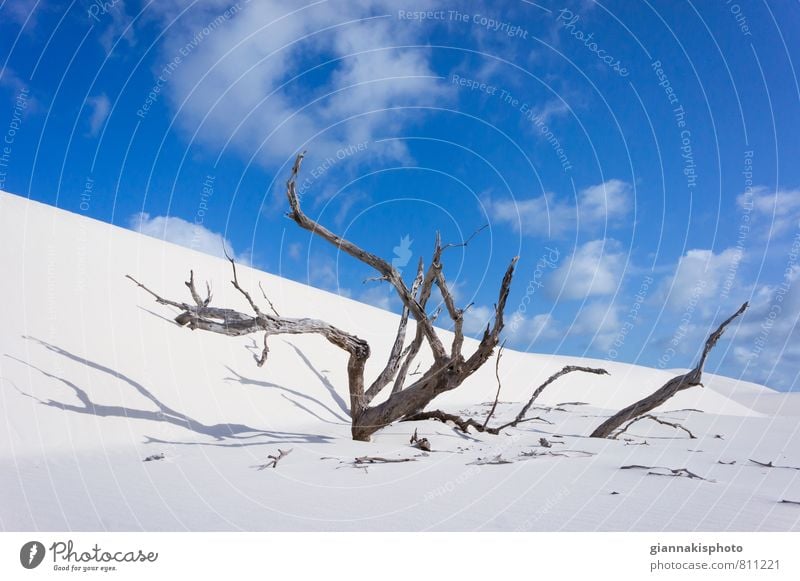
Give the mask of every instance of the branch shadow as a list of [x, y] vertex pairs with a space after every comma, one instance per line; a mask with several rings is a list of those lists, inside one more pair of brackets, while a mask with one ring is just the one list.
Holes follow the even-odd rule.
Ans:
[[307, 366], [319, 379], [322, 384], [329, 392], [332, 398], [336, 403], [340, 410], [348, 417], [350, 417], [349, 405], [336, 390], [332, 383], [318, 370], [314, 366], [311, 362], [301, 350], [293, 344], [286, 341], [288, 343]]
[[121, 406], [98, 404], [92, 401], [88, 393], [70, 380], [48, 372], [28, 362], [7, 354], [4, 356], [23, 364], [49, 378], [58, 381], [71, 389], [82, 405], [69, 404], [51, 399], [43, 400], [31, 394], [22, 393], [37, 400], [43, 405], [60, 409], [66, 411], [103, 417], [117, 417], [169, 423], [186, 429], [203, 436], [208, 436], [217, 441], [232, 440], [243, 440], [261, 437], [275, 438], [272, 442], [257, 442], [262, 445], [273, 443], [321, 443], [329, 441], [329, 437], [312, 434], [257, 429], [247, 425], [226, 423], [216, 424], [205, 424], [164, 404], [152, 392], [136, 381], [112, 369], [74, 354], [59, 347], [33, 337], [24, 336], [25, 339], [33, 341], [52, 352], [110, 376], [127, 384], [158, 407], [157, 411], [129, 408]]
[[289, 393], [296, 397], [305, 399], [318, 405], [328, 412], [341, 422], [332, 422], [329, 420], [325, 420], [308, 408], [284, 394], [284, 397], [301, 409], [305, 411], [314, 417], [328, 423], [340, 423], [350, 425], [350, 419], [339, 414], [333, 409], [317, 399], [311, 396], [290, 388], [269, 382], [250, 378], [243, 375], [228, 366], [224, 367], [234, 376], [225, 378], [226, 381], [235, 381], [245, 385], [278, 389]]

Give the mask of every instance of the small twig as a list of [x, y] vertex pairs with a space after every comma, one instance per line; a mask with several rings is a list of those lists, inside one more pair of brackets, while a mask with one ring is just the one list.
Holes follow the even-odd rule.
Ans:
[[430, 452], [431, 450], [431, 446], [429, 440], [426, 438], [419, 438], [417, 429], [416, 428], [410, 440], [410, 444], [423, 451]]
[[251, 307], [253, 309], [257, 316], [263, 316], [263, 314], [258, 306], [252, 298], [250, 294], [239, 285], [235, 260], [228, 254], [227, 249], [223, 243], [223, 250], [226, 258], [231, 263], [233, 274], [233, 279], [231, 283], [247, 300]]
[[505, 347], [505, 339], [501, 344], [499, 348], [496, 360], [495, 371], [497, 386], [496, 396], [493, 404], [483, 423], [483, 427], [485, 430], [497, 407], [502, 385], [499, 372], [500, 361]]
[[279, 313], [278, 313], [273, 304], [268, 297], [260, 281], [259, 281], [258, 285], [262, 293], [263, 298], [266, 300], [269, 305], [270, 308], [275, 315], [275, 316], [280, 317]]
[[783, 465], [774, 465], [772, 461], [765, 463], [751, 459], [749, 461], [757, 465], [768, 468], [775, 468], [795, 470], [800, 470], [800, 467], [791, 466]]
[[800, 505], [800, 501], [796, 501], [792, 500], [783, 499], [778, 502], [781, 503], [795, 505]]
[[698, 479], [709, 482], [715, 482], [698, 475], [685, 468], [672, 469], [667, 467], [655, 467], [633, 464], [635, 465], [627, 465], [620, 468], [622, 470], [635, 469], [648, 470], [647, 474], [649, 475], [679, 477], [685, 477], [691, 479]]
[[289, 455], [294, 449], [284, 450], [278, 449], [278, 455], [268, 455], [269, 462], [259, 466], [258, 469], [261, 470], [268, 468], [276, 468], [279, 461]]
[[717, 463], [723, 465], [732, 465], [736, 464], [736, 460], [733, 460], [729, 462], [726, 462], [722, 460], [718, 460]]
[[477, 229], [466, 239], [460, 243], [450, 243], [445, 245], [440, 248], [442, 252], [450, 248], [459, 247], [467, 247], [469, 243], [472, 239], [489, 226], [488, 222]]
[[494, 465], [509, 464], [514, 462], [507, 459], [502, 458], [502, 454], [498, 454], [498, 455], [491, 458], [478, 458], [472, 462], [468, 463], [468, 465]]
[[389, 458], [374, 456], [363, 456], [355, 458], [354, 464], [358, 465], [361, 464], [373, 464], [396, 463], [400, 463], [407, 462], [416, 461], [416, 458]]

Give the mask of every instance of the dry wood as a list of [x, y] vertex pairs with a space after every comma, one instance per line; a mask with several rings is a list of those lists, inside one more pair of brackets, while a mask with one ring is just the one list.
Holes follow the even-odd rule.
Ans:
[[496, 396], [491, 408], [484, 421], [483, 427], [485, 430], [497, 407], [501, 390], [502, 384], [500, 377], [499, 368], [500, 362], [506, 342], [504, 340], [500, 347], [496, 358], [495, 373], [497, 384]]
[[354, 459], [355, 464], [373, 464], [396, 463], [401, 463], [415, 461], [417, 460], [414, 458], [389, 458], [374, 456], [361, 456]]
[[[479, 229], [462, 243], [443, 246], [437, 232], [431, 263], [425, 271], [421, 258], [411, 289], [406, 285], [397, 269], [388, 262], [332, 232], [306, 215], [302, 210], [295, 183], [305, 154], [296, 157], [288, 180], [286, 193], [290, 208], [288, 215], [298, 226], [327, 241], [343, 252], [375, 269], [380, 277], [392, 285], [403, 306], [400, 322], [386, 365], [368, 388], [365, 383], [364, 370], [371, 351], [367, 342], [323, 321], [280, 317], [260, 284], [262, 295], [269, 305], [271, 313], [263, 311], [239, 282], [235, 261], [225, 252], [233, 271], [232, 285], [244, 296], [253, 312], [250, 316], [231, 309], [211, 307], [211, 288], [207, 285], [207, 298], [202, 298], [196, 290], [193, 271], [186, 283], [194, 304], [166, 299], [128, 275], [129, 279], [155, 298], [158, 303], [174, 307], [182, 311], [175, 319], [179, 325], [231, 336], [238, 336], [261, 332], [264, 336], [262, 353], [254, 358], [259, 366], [265, 365], [269, 353], [268, 342], [270, 335], [318, 333], [350, 355], [347, 363], [352, 438], [367, 441], [374, 432], [396, 421], [421, 411], [438, 395], [457, 388], [486, 362], [497, 346], [504, 324], [503, 314], [518, 257], [512, 259], [501, 282], [493, 320], [487, 327], [474, 352], [468, 358], [463, 355], [463, 316], [466, 309], [458, 308], [443, 272], [441, 258], [443, 250], [457, 246], [466, 246], [485, 226]], [[428, 315], [426, 306], [434, 285], [440, 290], [447, 311], [454, 324], [454, 337], [448, 353], [433, 325], [440, 310]], [[433, 355], [433, 364], [409, 385], [405, 384], [411, 364], [419, 354], [423, 341], [427, 343]], [[407, 324], [412, 317], [416, 324], [416, 335], [410, 344], [404, 348]], [[392, 390], [388, 398], [376, 405], [370, 405], [375, 397], [393, 381]]]
[[633, 469], [648, 470], [647, 474], [650, 475], [662, 476], [683, 477], [691, 479], [697, 479], [709, 482], [715, 482], [713, 481], [702, 477], [685, 468], [672, 469], [667, 467], [655, 467], [640, 465], [627, 465], [622, 467], [619, 469], [626, 470]]
[[748, 460], [753, 463], [762, 467], [771, 468], [785, 469], [796, 470], [800, 470], [800, 467], [791, 466], [785, 465], [776, 465], [771, 461], [766, 463], [758, 461], [751, 459]]
[[682, 425], [676, 422], [670, 422], [659, 418], [651, 414], [646, 414], [632, 419], [623, 427], [610, 437], [616, 439], [625, 432], [635, 423], [645, 419], [649, 419], [663, 425], [669, 426], [675, 429], [679, 429], [684, 431], [689, 435], [690, 439], [696, 439], [693, 433], [688, 429]]
[[592, 432], [591, 437], [602, 438], [608, 438], [624, 423], [632, 419], [649, 412], [663, 404], [677, 393], [681, 391], [701, 384], [703, 368], [708, 355], [724, 332], [727, 326], [747, 309], [749, 303], [745, 302], [734, 314], [727, 319], [708, 337], [699, 361], [693, 369], [686, 373], [675, 377], [670, 380], [654, 393], [632, 404], [606, 420]]
[[431, 446], [429, 440], [426, 438], [419, 438], [417, 429], [415, 429], [413, 434], [410, 440], [410, 444], [419, 449], [427, 452], [431, 452]]
[[293, 449], [284, 450], [278, 449], [278, 455], [268, 455], [269, 462], [266, 463], [259, 466], [258, 469], [261, 470], [268, 468], [276, 468], [279, 461], [289, 455], [293, 450]]

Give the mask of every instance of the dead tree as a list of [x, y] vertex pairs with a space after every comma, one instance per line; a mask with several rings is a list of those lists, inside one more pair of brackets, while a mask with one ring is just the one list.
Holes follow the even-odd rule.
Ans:
[[708, 337], [699, 361], [693, 369], [686, 373], [675, 377], [670, 380], [654, 393], [630, 405], [605, 421], [592, 432], [591, 437], [600, 438], [609, 438], [625, 422], [646, 414], [664, 403], [679, 392], [698, 385], [702, 385], [701, 381], [703, 368], [708, 355], [724, 332], [727, 326], [747, 309], [749, 303], [745, 302], [738, 311], [727, 319]]
[[[288, 216], [300, 227], [325, 240], [341, 251], [375, 269], [379, 279], [391, 285], [402, 303], [402, 311], [395, 339], [385, 367], [369, 385], [365, 384], [364, 370], [371, 351], [365, 340], [320, 320], [282, 317], [275, 312], [262, 311], [249, 293], [240, 286], [232, 258], [233, 277], [232, 284], [247, 300], [253, 312], [248, 314], [225, 308], [210, 307], [210, 291], [205, 299], [196, 290], [193, 273], [186, 284], [193, 299], [193, 304], [165, 299], [128, 275], [135, 283], [153, 296], [158, 303], [178, 308], [182, 312], [174, 319], [183, 326], [231, 336], [264, 333], [264, 347], [257, 364], [264, 365], [268, 356], [268, 339], [275, 334], [318, 334], [349, 354], [347, 366], [352, 438], [356, 440], [368, 441], [373, 433], [394, 422], [420, 412], [438, 395], [457, 388], [489, 359], [498, 343], [504, 324], [503, 314], [518, 256], [512, 259], [501, 282], [493, 319], [487, 324], [476, 350], [464, 356], [463, 309], [457, 307], [444, 275], [441, 261], [443, 252], [452, 246], [464, 246], [471, 238], [458, 244], [443, 245], [437, 233], [431, 261], [426, 269], [421, 258], [410, 288], [390, 263], [332, 232], [303, 213], [296, 190], [296, 182], [304, 154], [299, 154], [296, 159], [287, 182]], [[453, 323], [453, 341], [447, 349], [433, 324], [438, 312], [428, 314], [427, 303], [435, 286], [439, 289], [447, 312]], [[424, 343], [428, 344], [434, 360], [430, 368], [406, 386], [410, 367]], [[416, 322], [415, 336], [406, 346], [406, 333], [409, 317]], [[371, 405], [375, 398], [390, 387], [389, 396], [379, 404]]]

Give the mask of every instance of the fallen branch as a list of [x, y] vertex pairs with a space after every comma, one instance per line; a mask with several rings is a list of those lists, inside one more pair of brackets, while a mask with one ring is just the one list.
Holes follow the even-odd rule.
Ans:
[[698, 363], [693, 369], [686, 373], [675, 377], [671, 379], [659, 389], [650, 395], [630, 405], [606, 420], [592, 432], [590, 437], [601, 438], [608, 438], [623, 424], [632, 419], [645, 414], [665, 403], [678, 392], [701, 384], [703, 368], [708, 355], [720, 338], [728, 325], [747, 309], [749, 303], [745, 302], [734, 314], [727, 319], [708, 337]]
[[616, 439], [621, 435], [626, 432], [631, 425], [641, 420], [648, 419], [652, 420], [660, 424], [669, 426], [675, 429], [680, 429], [684, 431], [689, 435], [690, 439], [697, 439], [691, 431], [679, 423], [663, 420], [651, 414], [646, 414], [632, 419], [621, 429], [611, 436], [612, 439]]
[[355, 464], [375, 464], [398, 463], [416, 461], [416, 458], [387, 458], [375, 456], [363, 456], [359, 457], [356, 457], [354, 461]]
[[685, 468], [673, 469], [665, 467], [653, 467], [641, 465], [627, 465], [620, 468], [622, 470], [635, 469], [648, 470], [647, 474], [651, 475], [677, 477], [685, 477], [691, 479], [697, 479], [709, 482], [715, 482], [698, 475]]
[[[406, 417], [401, 421], [410, 421], [437, 420], [443, 423], [452, 422], [461, 431], [468, 434], [470, 426], [477, 431], [494, 435], [498, 435], [506, 426], [498, 427], [500, 428], [484, 427], [482, 424], [471, 418], [463, 418], [459, 416], [445, 412], [441, 410], [435, 410], [427, 412], [422, 412]], [[527, 418], [516, 423], [534, 421], [540, 421], [552, 425], [552, 422], [543, 418], [536, 416], [537, 417]]]
[[791, 466], [783, 465], [774, 465], [772, 461], [766, 463], [758, 461], [751, 459], [748, 460], [753, 463], [762, 467], [769, 468], [789, 469], [792, 470], [800, 470], [800, 467]]
[[498, 455], [491, 458], [478, 458], [472, 462], [468, 463], [468, 465], [495, 465], [510, 464], [514, 461], [502, 458], [502, 454], [498, 454]]
[[417, 430], [416, 428], [410, 440], [410, 444], [419, 449], [427, 452], [431, 452], [431, 446], [429, 440], [426, 438], [419, 438]]
[[278, 455], [268, 455], [269, 462], [266, 463], [259, 466], [258, 469], [261, 470], [268, 468], [276, 468], [279, 461], [289, 455], [294, 449], [284, 450], [278, 449]]

